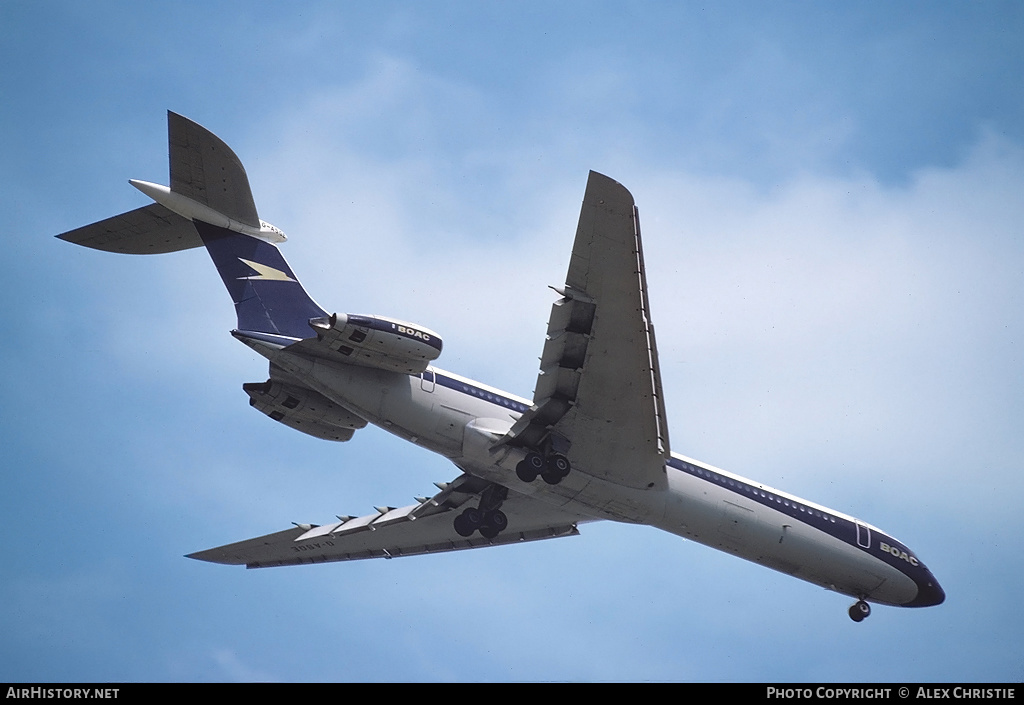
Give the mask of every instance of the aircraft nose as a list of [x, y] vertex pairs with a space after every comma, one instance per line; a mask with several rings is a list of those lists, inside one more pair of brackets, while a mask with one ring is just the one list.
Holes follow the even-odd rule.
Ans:
[[923, 577], [916, 580], [918, 591], [916, 598], [911, 602], [904, 605], [910, 607], [924, 607], [938, 605], [944, 602], [945, 598], [945, 592], [931, 573], [932, 572], [926, 570]]

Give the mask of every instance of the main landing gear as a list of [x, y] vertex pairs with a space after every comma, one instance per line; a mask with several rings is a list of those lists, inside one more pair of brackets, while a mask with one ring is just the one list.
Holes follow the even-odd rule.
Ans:
[[529, 451], [524, 459], [517, 464], [516, 473], [520, 480], [529, 483], [533, 482], [539, 474], [547, 484], [556, 485], [569, 474], [571, 467], [567, 457], [559, 453], [554, 453], [544, 456], [534, 451]]
[[870, 615], [871, 611], [870, 605], [865, 600], [860, 600], [850, 607], [848, 613], [851, 619], [855, 622], [861, 622]]
[[459, 535], [468, 538], [477, 530], [484, 538], [493, 539], [508, 526], [508, 518], [500, 508], [503, 502], [507, 497], [508, 489], [501, 486], [492, 485], [482, 492], [479, 507], [470, 507], [463, 510], [454, 520], [453, 524], [456, 531]]
[[505, 514], [499, 509], [484, 511], [480, 509], [471, 507], [466, 509], [454, 519], [454, 527], [458, 535], [469, 538], [477, 529], [484, 538], [493, 539], [508, 525], [508, 520]]

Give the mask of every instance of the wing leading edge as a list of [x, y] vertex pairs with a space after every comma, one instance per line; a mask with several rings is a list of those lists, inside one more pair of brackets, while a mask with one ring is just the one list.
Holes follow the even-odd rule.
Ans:
[[638, 215], [632, 195], [618, 182], [595, 172], [590, 172], [567, 276], [561, 299], [553, 304], [532, 408], [511, 429], [505, 443], [539, 450], [547, 444], [568, 456], [573, 468], [612, 482], [637, 489], [665, 487], [665, 466], [670, 450], [656, 344], [650, 316]]

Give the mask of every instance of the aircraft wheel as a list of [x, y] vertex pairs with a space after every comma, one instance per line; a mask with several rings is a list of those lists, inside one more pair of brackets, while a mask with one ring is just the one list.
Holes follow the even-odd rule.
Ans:
[[504, 512], [498, 509], [490, 512], [485, 524], [497, 530], [497, 532], [503, 531], [508, 525], [508, 519]]
[[499, 535], [508, 525], [507, 516], [500, 509], [496, 509], [483, 514], [483, 523], [479, 530], [483, 537], [489, 539], [493, 539]]
[[489, 539], [495, 539], [500, 532], [499, 529], [489, 525], [485, 525], [480, 528], [480, 532], [483, 537]]
[[871, 612], [870, 606], [867, 602], [860, 600], [849, 608], [849, 615], [852, 620], [859, 623], [869, 616]]
[[516, 475], [522, 482], [531, 483], [537, 478], [537, 472], [529, 464], [527, 460], [523, 460], [518, 463], [516, 467]]
[[468, 526], [464, 516], [460, 513], [454, 520], [453, 524], [456, 531], [459, 535], [467, 538], [472, 535], [475, 530], [472, 526]]
[[473, 508], [468, 508], [455, 518], [453, 525], [456, 531], [460, 536], [469, 537], [478, 529], [483, 525], [483, 514], [479, 509]]
[[544, 459], [540, 454], [531, 451], [526, 455], [525, 459], [518, 464], [516, 470], [517, 476], [523, 481], [529, 483], [534, 481], [538, 475], [545, 470], [546, 464]]
[[547, 460], [547, 469], [554, 474], [558, 474], [562, 478], [566, 477], [569, 473], [571, 468], [569, 461], [564, 455], [558, 454], [554, 454]]
[[464, 519], [466, 526], [472, 527], [474, 530], [480, 528], [484, 522], [484, 517], [483, 512], [476, 508], [471, 507], [464, 510], [461, 515]]
[[558, 485], [564, 476], [556, 470], [552, 469], [549, 469], [540, 474], [545, 483], [552, 485]]

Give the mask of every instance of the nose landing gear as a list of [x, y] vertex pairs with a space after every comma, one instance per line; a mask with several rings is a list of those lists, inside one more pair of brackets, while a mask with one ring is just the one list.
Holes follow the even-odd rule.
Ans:
[[848, 613], [851, 619], [855, 622], [861, 622], [870, 615], [871, 611], [870, 605], [865, 600], [860, 600], [850, 607]]

